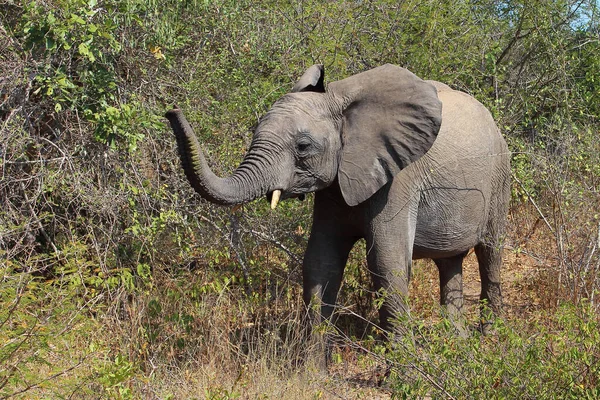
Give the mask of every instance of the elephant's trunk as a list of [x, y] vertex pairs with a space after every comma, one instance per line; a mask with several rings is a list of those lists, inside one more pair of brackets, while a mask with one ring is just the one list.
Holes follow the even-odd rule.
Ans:
[[223, 205], [231, 205], [244, 203], [265, 195], [271, 189], [269, 183], [274, 180], [266, 176], [267, 172], [274, 173], [273, 168], [267, 168], [264, 155], [257, 154], [254, 142], [244, 160], [232, 175], [226, 178], [217, 177], [210, 169], [201, 149], [195, 134], [180, 109], [174, 109], [167, 112], [165, 116], [169, 121], [176, 137], [179, 155], [183, 169], [192, 187], [205, 199], [213, 203]]

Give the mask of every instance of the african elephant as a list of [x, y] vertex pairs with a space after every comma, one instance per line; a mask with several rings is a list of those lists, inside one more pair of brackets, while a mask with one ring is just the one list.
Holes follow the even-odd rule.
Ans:
[[329, 318], [333, 311], [348, 255], [356, 241], [362, 238], [366, 240], [368, 266], [376, 289], [387, 293], [379, 310], [382, 327], [391, 329], [394, 314], [405, 311], [412, 259], [432, 258], [438, 268], [441, 291], [440, 301], [450, 315], [460, 315], [463, 304], [462, 260], [473, 246], [478, 260], [482, 287], [480, 299], [487, 301], [492, 311], [499, 311], [501, 304], [500, 274], [502, 239], [510, 194], [509, 182], [510, 172], [508, 148], [488, 110], [471, 96], [434, 81], [424, 81], [405, 69], [389, 64], [325, 85], [323, 65], [315, 65], [309, 68], [289, 93], [280, 98], [259, 122], [245, 158], [230, 177], [218, 178], [209, 168], [192, 129], [178, 108], [166, 113], [175, 134], [182, 166], [191, 185], [205, 200], [222, 205], [233, 205], [247, 202], [265, 195], [274, 209], [280, 199], [300, 197], [315, 191], [312, 228], [303, 263], [303, 287], [305, 304], [318, 300], [322, 317]]

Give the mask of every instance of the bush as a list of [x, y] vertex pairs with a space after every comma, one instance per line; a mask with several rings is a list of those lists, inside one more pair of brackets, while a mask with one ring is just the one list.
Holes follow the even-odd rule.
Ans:
[[[251, 140], [251, 128], [262, 113], [314, 62], [324, 63], [330, 81], [388, 62], [405, 66], [421, 76], [442, 81], [474, 95], [492, 111], [513, 151], [513, 223], [506, 242], [512, 256], [527, 255], [540, 266], [527, 286], [545, 308], [528, 307], [525, 320], [508, 316], [492, 338], [456, 339], [445, 324], [426, 314], [424, 324], [407, 321], [417, 341], [385, 353], [394, 374], [387, 382], [395, 396], [455, 396], [474, 392], [486, 397], [597, 396], [599, 253], [598, 205], [600, 81], [597, 5], [593, 2], [425, 2], [409, 1], [266, 3], [246, 1], [144, 1], [58, 0], [50, 2], [0, 0], [0, 270], [0, 397], [115, 397], [189, 397], [201, 387], [207, 398], [230, 398], [249, 394], [283, 396], [281, 389], [310, 398], [350, 390], [348, 370], [370, 368], [381, 359], [372, 324], [376, 309], [360, 245], [352, 255], [339, 303], [352, 305], [338, 323], [344, 334], [338, 360], [350, 362], [341, 384], [286, 368], [297, 359], [301, 256], [308, 237], [312, 201], [283, 203], [276, 214], [268, 211], [263, 202], [247, 205], [238, 213], [206, 204], [195, 196], [181, 173], [171, 136], [161, 116], [175, 103], [182, 107], [198, 133], [217, 172], [225, 174], [237, 165]], [[557, 383], [552, 393], [542, 386], [547, 378]]]

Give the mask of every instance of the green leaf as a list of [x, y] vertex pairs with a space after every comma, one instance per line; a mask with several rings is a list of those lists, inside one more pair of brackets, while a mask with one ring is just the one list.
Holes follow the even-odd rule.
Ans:
[[96, 61], [95, 60], [95, 57], [87, 45], [88, 44], [82, 43], [80, 43], [78, 47], [79, 53], [80, 54], [85, 57], [87, 58], [92, 62]]
[[84, 19], [83, 19], [79, 16], [75, 14], [71, 14], [71, 19], [72, 21], [82, 25], [86, 23]]
[[118, 118], [120, 114], [120, 112], [118, 108], [111, 106], [110, 106], [106, 108], [105, 111], [108, 117], [112, 118], [110, 119], [117, 118]]
[[45, 40], [45, 46], [47, 50], [54, 50], [56, 47], [56, 43], [53, 38], [49, 37], [46, 37]]
[[80, 43], [78, 47], [79, 53], [84, 56], [88, 56], [89, 52], [90, 54], [88, 46], [84, 43]]

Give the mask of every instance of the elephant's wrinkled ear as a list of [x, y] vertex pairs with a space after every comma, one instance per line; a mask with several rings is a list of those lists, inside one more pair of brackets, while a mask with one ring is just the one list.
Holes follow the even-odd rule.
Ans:
[[339, 182], [343, 196], [348, 205], [353, 206], [365, 201], [410, 163], [420, 158], [429, 150], [436, 138], [440, 128], [442, 105], [437, 96], [437, 92], [434, 86], [422, 80], [407, 70], [393, 65], [385, 65], [329, 85], [329, 91], [339, 92], [346, 98], [351, 98], [343, 114], [343, 146], [338, 175]]
[[325, 92], [324, 81], [324, 66], [321, 64], [316, 64], [307, 69], [307, 70], [293, 87], [291, 92], [303, 92], [307, 91], [318, 92]]

